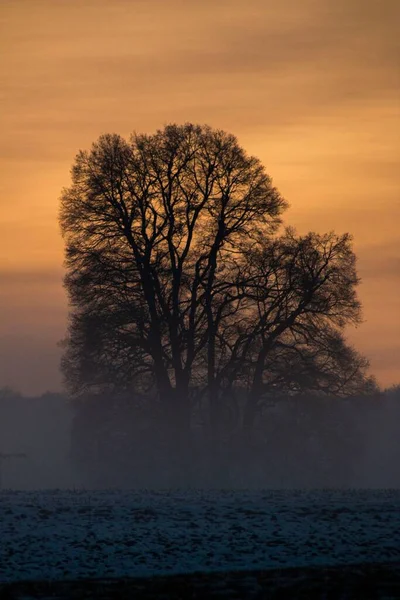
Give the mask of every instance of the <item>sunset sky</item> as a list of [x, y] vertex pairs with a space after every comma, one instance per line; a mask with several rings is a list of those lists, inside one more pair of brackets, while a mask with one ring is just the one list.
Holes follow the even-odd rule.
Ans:
[[67, 301], [62, 286], [63, 245], [57, 221], [60, 191], [71, 182], [69, 171], [78, 150], [88, 148], [101, 133], [116, 132], [126, 136], [133, 131], [150, 133], [170, 122], [206, 123], [237, 135], [243, 148], [261, 159], [279, 190], [291, 205], [284, 220], [302, 232], [310, 230], [353, 233], [362, 284], [359, 289], [366, 321], [356, 330], [348, 330], [348, 339], [371, 360], [371, 371], [383, 386], [400, 383], [400, 51], [399, 39], [400, 0], [0, 0], [0, 123], [0, 386], [9, 385], [28, 395], [61, 388], [58, 341], [66, 334]]

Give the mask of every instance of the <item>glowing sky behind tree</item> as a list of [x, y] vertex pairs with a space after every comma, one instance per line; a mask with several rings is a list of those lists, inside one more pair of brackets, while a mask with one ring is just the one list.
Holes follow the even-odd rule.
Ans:
[[201, 0], [58, 0], [2, 0], [0, 7], [1, 80], [0, 207], [0, 386], [8, 384], [30, 394], [60, 387], [58, 340], [65, 335], [67, 308], [62, 283], [63, 245], [57, 223], [60, 190], [69, 184], [69, 171], [78, 148], [87, 148], [103, 132], [151, 132], [169, 122], [200, 122], [235, 133], [247, 151], [260, 157], [281, 193], [291, 204], [284, 221], [300, 230], [353, 232], [362, 283], [359, 289], [366, 322], [357, 330], [348, 332], [348, 338], [371, 359], [371, 369], [383, 386], [400, 381], [400, 174], [400, 50], [398, 31], [400, 4], [397, 0]]

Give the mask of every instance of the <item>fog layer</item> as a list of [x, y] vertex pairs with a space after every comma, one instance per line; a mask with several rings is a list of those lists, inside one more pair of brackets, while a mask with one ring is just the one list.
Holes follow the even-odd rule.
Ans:
[[214, 469], [199, 428], [192, 427], [192, 450], [187, 458], [185, 475], [178, 480], [166, 451], [162, 434], [155, 426], [150, 413], [139, 413], [128, 405], [101, 402], [78, 410], [64, 395], [48, 394], [34, 398], [3, 392], [0, 397], [0, 421], [1, 487], [16, 489], [75, 488], [93, 489], [114, 487], [123, 488], [209, 487], [214, 488], [292, 488], [337, 487], [400, 488], [400, 438], [398, 434], [400, 419], [400, 400], [399, 387], [376, 397], [344, 399], [314, 397], [306, 398], [272, 398], [259, 421], [253, 444], [245, 450], [234, 433], [222, 441], [221, 462]]

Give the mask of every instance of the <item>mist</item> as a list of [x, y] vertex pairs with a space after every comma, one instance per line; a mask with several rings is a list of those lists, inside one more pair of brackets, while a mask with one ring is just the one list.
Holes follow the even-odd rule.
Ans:
[[181, 464], [174, 464], [175, 459], [168, 451], [168, 436], [159, 416], [157, 404], [144, 406], [126, 397], [98, 396], [79, 404], [60, 394], [47, 393], [39, 397], [25, 397], [4, 388], [0, 395], [0, 425], [1, 489], [28, 490], [51, 489], [165, 489], [170, 487], [223, 489], [266, 488], [278, 489], [321, 488], [400, 488], [400, 439], [398, 433], [400, 418], [400, 387], [395, 387], [377, 395], [343, 399], [323, 396], [271, 397], [260, 414], [251, 444], [243, 445], [240, 435], [236, 433], [234, 416], [226, 416], [221, 437], [220, 460], [215, 462], [201, 418], [201, 410], [196, 413], [192, 423], [190, 449]]

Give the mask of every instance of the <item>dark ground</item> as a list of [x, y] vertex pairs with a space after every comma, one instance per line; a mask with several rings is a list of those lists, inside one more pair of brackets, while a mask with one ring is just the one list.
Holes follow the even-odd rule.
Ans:
[[400, 561], [394, 563], [350, 565], [335, 567], [290, 568], [259, 571], [212, 573], [198, 573], [183, 575], [159, 576], [152, 578], [125, 579], [97, 581], [89, 580], [65, 581], [16, 582], [0, 585], [0, 600], [6, 600], [82, 600], [96, 599], [103, 600], [156, 600], [179, 599], [198, 600], [220, 598], [237, 600], [286, 598], [340, 600], [356, 599], [361, 600], [371, 600], [375, 599], [396, 600], [400, 599]]

